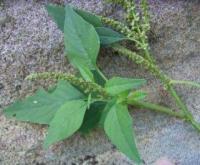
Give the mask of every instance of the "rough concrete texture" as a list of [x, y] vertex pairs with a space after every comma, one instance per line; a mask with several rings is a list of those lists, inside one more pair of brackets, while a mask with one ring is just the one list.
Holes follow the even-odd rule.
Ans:
[[[4, 5], [0, 5], [0, 95], [0, 107], [1, 111], [8, 105], [15, 100], [30, 94], [40, 86], [48, 86], [49, 82], [42, 81], [32, 83], [24, 81], [25, 77], [32, 72], [53, 71], [62, 71], [71, 72], [72, 69], [64, 57], [63, 52], [63, 36], [51, 19], [47, 15], [47, 13], [44, 8], [44, 4], [51, 1], [21, 1], [5, 0]], [[128, 165], [133, 164], [126, 157], [115, 149], [109, 142], [104, 135], [103, 131], [97, 130], [92, 133], [87, 137], [83, 137], [78, 134], [54, 146], [47, 150], [42, 150], [42, 144], [46, 131], [46, 127], [37, 125], [29, 124], [6, 119], [1, 113], [0, 118], [0, 164], [4, 165], [25, 164], [34, 164], [41, 165], [45, 164], [88, 165], [92, 164], [109, 165], [113, 164], [120, 165]], [[196, 0], [162, 0], [158, 1], [154, 0], [149, 0], [152, 13], [152, 30], [154, 35], [151, 39], [151, 43], [152, 51], [158, 61], [161, 68], [175, 79], [194, 80], [200, 83], [200, 51], [199, 47], [200, 43], [200, 3]], [[200, 164], [200, 134], [195, 131], [188, 123], [165, 115], [152, 113], [147, 111], [132, 112], [134, 119], [134, 125], [137, 137], [138, 147], [144, 161], [148, 165], [152, 165], [159, 157], [165, 157], [178, 165], [196, 165]], [[100, 57], [100, 65], [104, 70], [107, 75], [121, 75], [125, 77], [144, 77], [148, 79], [151, 93], [151, 99], [156, 102], [160, 102], [170, 105], [171, 103], [156, 80], [145, 71], [141, 71], [137, 66], [128, 61], [124, 58], [117, 56], [112, 56], [110, 51]], [[185, 101], [197, 120], [200, 122], [200, 90], [178, 87], [179, 93]], [[94, 11], [97, 13], [101, 13], [108, 9], [108, 13], [113, 11], [99, 0], [70, 0], [74, 5]], [[50, 2], [61, 3], [65, 3], [63, 1], [53, 0]]]

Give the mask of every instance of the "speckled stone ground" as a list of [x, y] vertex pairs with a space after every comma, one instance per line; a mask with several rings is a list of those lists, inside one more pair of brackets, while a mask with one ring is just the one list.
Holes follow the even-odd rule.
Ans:
[[[23, 0], [17, 1], [9, 0], [5, 0], [4, 5], [0, 5], [0, 164], [4, 165], [25, 164], [35, 164], [39, 165], [48, 164], [53, 165], [62, 164], [70, 165], [74, 164], [81, 165], [91, 165], [95, 164], [104, 165], [126, 165], [133, 164], [126, 157], [115, 149], [109, 142], [104, 135], [103, 131], [99, 130], [93, 132], [87, 137], [83, 137], [78, 134], [69, 139], [58, 144], [47, 150], [43, 150], [41, 146], [46, 132], [46, 127], [24, 123], [6, 119], [1, 113], [4, 108], [15, 100], [30, 94], [40, 86], [48, 86], [49, 82], [42, 81], [32, 83], [24, 81], [25, 77], [32, 72], [53, 71], [62, 71], [71, 72], [73, 70], [64, 57], [63, 52], [63, 38], [62, 34], [48, 16], [44, 8], [44, 4], [51, 1], [39, 1]], [[200, 3], [196, 0], [162, 0], [158, 1], [154, 0], [149, 0], [152, 13], [152, 30], [155, 35], [150, 39], [153, 54], [154, 54], [161, 68], [175, 79], [194, 80], [200, 82], [200, 51], [199, 47], [200, 43]], [[189, 124], [177, 119], [166, 116], [161, 114], [157, 114], [146, 111], [132, 113], [134, 117], [134, 126], [136, 131], [138, 146], [145, 164], [150, 165], [154, 163], [159, 157], [166, 157], [178, 165], [196, 165], [200, 164], [200, 135]], [[117, 75], [122, 75], [125, 77], [145, 77], [148, 81], [152, 101], [164, 103], [170, 105], [172, 104], [165, 94], [157, 81], [145, 71], [120, 56], [113, 56], [110, 51], [100, 56], [100, 66], [108, 76]], [[200, 121], [200, 90], [178, 87], [179, 93], [185, 101], [197, 120]], [[102, 0], [71, 0], [70, 2], [75, 5], [99, 13], [115, 14], [115, 11], [111, 7], [103, 5]], [[50, 2], [61, 3], [65, 3], [60, 0], [53, 0]]]

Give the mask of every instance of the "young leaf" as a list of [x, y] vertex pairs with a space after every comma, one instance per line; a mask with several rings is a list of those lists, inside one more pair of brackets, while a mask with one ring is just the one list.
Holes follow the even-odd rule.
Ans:
[[85, 133], [89, 133], [89, 131], [96, 127], [99, 123], [103, 110], [105, 106], [105, 102], [96, 102], [92, 104], [91, 104], [89, 109], [86, 112], [84, 118], [84, 120], [80, 129], [79, 128], [80, 132]]
[[106, 91], [110, 94], [112, 95], [116, 95], [122, 92], [132, 89], [136, 89], [140, 87], [146, 83], [147, 82], [143, 79], [133, 79], [127, 78], [115, 77], [111, 79], [106, 82], [105, 87]]
[[130, 92], [130, 90], [125, 90], [127, 91], [124, 91], [118, 94], [117, 97], [117, 103], [124, 103], [122, 102], [127, 101], [127, 98]]
[[[59, 29], [64, 32], [64, 28], [65, 12], [65, 8], [62, 6], [52, 4], [48, 4], [46, 7], [46, 9], [48, 13], [54, 20], [58, 26]], [[101, 22], [101, 21], [100, 17], [97, 16], [89, 12], [84, 11], [79, 9], [74, 8], [75, 12], [79, 15], [86, 21], [91, 24], [95, 27], [99, 27], [103, 26]]]
[[111, 44], [127, 39], [126, 37], [119, 33], [109, 28], [103, 27], [97, 27], [96, 30], [100, 38], [100, 41], [102, 45], [106, 45]]
[[29, 97], [22, 101], [18, 101], [10, 106], [6, 109], [5, 108], [4, 112], [7, 117], [15, 117], [17, 120], [30, 122], [42, 124], [49, 124], [57, 110], [67, 101], [71, 100], [80, 99], [84, 98], [85, 96], [75, 88], [68, 83], [64, 81], [60, 81], [57, 85], [57, 88], [50, 93], [49, 93], [42, 89], [37, 91], [35, 95]]
[[59, 141], [69, 137], [79, 129], [83, 121], [84, 115], [87, 107], [87, 103], [85, 101], [81, 100], [75, 100], [71, 101], [68, 101], [59, 108], [55, 115], [55, 116], [50, 123], [50, 127], [49, 127], [47, 136], [44, 143], [44, 147], [46, 148], [52, 144]]
[[87, 22], [73, 10], [70, 6], [66, 6], [65, 9], [66, 18], [65, 16], [64, 35], [65, 46], [67, 55], [67, 56], [70, 61], [75, 67], [79, 67], [84, 66], [89, 68], [90, 69], [95, 69], [96, 67], [96, 61], [100, 46], [100, 43], [98, 35], [95, 30], [95, 29], [92, 25]]
[[137, 163], [141, 163], [140, 155], [139, 155], [135, 142], [135, 135], [133, 134], [132, 123], [132, 119], [130, 115], [129, 114], [127, 107], [124, 105], [118, 104], [114, 104], [116, 105], [113, 105], [107, 114], [104, 124], [104, 128], [107, 135], [113, 144], [122, 152]]
[[143, 91], [139, 90], [137, 91], [131, 92], [128, 96], [127, 100], [128, 102], [142, 100], [147, 96], [147, 93]]

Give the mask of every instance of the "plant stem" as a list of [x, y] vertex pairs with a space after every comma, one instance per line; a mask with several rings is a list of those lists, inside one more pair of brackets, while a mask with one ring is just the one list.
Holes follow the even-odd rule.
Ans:
[[148, 48], [147, 46], [144, 50], [144, 54], [147, 60], [151, 62], [152, 63], [154, 63], [155, 62], [153, 58], [151, 56], [148, 50]]
[[152, 74], [159, 78], [166, 88], [170, 93], [174, 99], [175, 99], [176, 103], [181, 110], [185, 115], [185, 119], [191, 122], [191, 123], [194, 127], [200, 131], [200, 126], [194, 119], [192, 115], [187, 108], [180, 98], [177, 94], [172, 85], [171, 83], [170, 85], [171, 80], [168, 76], [163, 73], [156, 65], [145, 59], [141, 56], [134, 52], [133, 52], [126, 48], [120, 45], [113, 45], [112, 48], [116, 51], [127, 57], [131, 60], [135, 62], [137, 64], [142, 65], [145, 69], [149, 70]]
[[[173, 98], [175, 99], [176, 103], [178, 106], [182, 111], [185, 115], [186, 117], [187, 115], [188, 120], [193, 120], [193, 116], [192, 115], [189, 111], [186, 106], [182, 101], [173, 87], [171, 83], [173, 81], [169, 79], [171, 78], [168, 78], [168, 76], [163, 76], [165, 77], [161, 79], [162, 83], [168, 88], [166, 88]], [[160, 71], [155, 72], [159, 74], [157, 75], [159, 77], [163, 77], [160, 74], [161, 74], [165, 75]], [[150, 52], [146, 50], [146, 54], [149, 54], [149, 57], [151, 57], [149, 53]], [[148, 61], [153, 64], [152, 62], [152, 58]], [[158, 67], [155, 69], [161, 70]]]
[[[112, 48], [116, 51], [122, 54], [127, 57], [131, 60], [135, 62], [137, 64], [142, 65], [145, 69], [149, 70], [152, 74], [159, 78], [167, 90], [175, 100], [178, 106], [184, 114], [187, 120], [191, 122], [192, 125], [200, 131], [200, 124], [197, 123], [194, 119], [192, 115], [189, 111], [186, 106], [182, 101], [173, 87], [172, 84], [182, 84], [194, 86], [199, 88], [200, 84], [194, 83], [195, 82], [183, 81], [179, 81], [171, 80], [168, 76], [163, 73], [155, 63], [155, 61], [150, 54], [147, 40], [148, 36], [144, 33], [147, 30], [141, 31], [139, 27], [136, 23], [136, 29], [140, 39], [138, 40], [133, 38], [132, 33], [131, 33], [135, 28], [135, 24], [132, 25], [132, 29], [130, 29], [125, 25], [117, 21], [110, 19], [109, 20], [105, 19], [105, 23], [115, 28], [115, 29], [119, 29], [120, 32], [125, 35], [131, 40], [135, 42], [139, 47], [141, 49], [144, 51], [144, 57], [141, 56], [134, 52], [133, 52], [126, 48], [120, 45], [113, 45]], [[144, 1], [143, 5], [144, 9], [145, 13], [147, 10], [146, 1]], [[144, 17], [146, 25], [150, 26], [149, 24], [149, 20], [146, 19], [147, 15]], [[148, 27], [147, 32], [149, 29]]]
[[[132, 101], [127, 103], [130, 105], [139, 106], [141, 108], [147, 108], [147, 109], [159, 112], [165, 113], [169, 115], [181, 118], [183, 118], [186, 116], [183, 113], [177, 112], [172, 111], [171, 109], [163, 106], [151, 103], [138, 101]], [[101, 75], [101, 76], [105, 78], [105, 80], [107, 80], [106, 76], [98, 69], [98, 71]]]
[[137, 101], [133, 102], [133, 100], [130, 104], [130, 102], [127, 104], [131, 105], [141, 108], [145, 108], [146, 110], [150, 110], [163, 113], [176, 117], [183, 119], [184, 119], [192, 124], [192, 126], [198, 130], [199, 132], [200, 130], [200, 124], [193, 119], [193, 116], [192, 118], [188, 120], [188, 115], [187, 117], [184, 113], [180, 112], [175, 112], [173, 111], [169, 108], [162, 106], [146, 102]]
[[167, 89], [175, 99], [180, 108], [185, 112], [187, 111], [187, 109], [178, 96], [170, 83], [171, 79], [166, 75], [154, 64], [153, 64], [149, 61], [145, 59], [141, 56], [134, 52], [133, 52], [126, 48], [120, 45], [114, 45], [113, 48], [116, 51], [127, 57], [134, 62], [139, 65], [141, 65], [146, 69], [150, 71], [154, 76], [158, 77], [163, 84], [164, 84]]
[[197, 129], [199, 132], [200, 130], [200, 124], [193, 119], [194, 120], [190, 120], [191, 124], [192, 122], [193, 127]]
[[170, 84], [182, 84], [195, 87], [200, 88], [200, 83], [193, 82], [191, 81], [177, 80], [172, 80], [171, 79]]
[[104, 80], [107, 81], [108, 80], [105, 75], [101, 72], [99, 68], [97, 66], [97, 71]]
[[149, 53], [148, 49], [149, 49], [148, 45], [146, 45], [145, 40], [141, 41], [137, 41], [139, 40], [133, 38], [134, 37], [132, 37], [128, 39], [136, 43], [139, 47], [139, 49], [143, 50], [144, 51], [144, 55], [145, 59], [151, 62], [152, 63], [154, 63], [154, 60]]
[[172, 86], [170, 84], [169, 89], [172, 95], [175, 99], [177, 103], [181, 108], [185, 115], [185, 119], [188, 121], [190, 121], [194, 128], [196, 128], [199, 132], [200, 130], [200, 124], [194, 120], [194, 119], [191, 112], [189, 111], [185, 105], [186, 104], [183, 104], [176, 92]]
[[184, 113], [187, 117], [189, 119], [193, 118], [192, 117], [192, 114], [188, 111], [186, 105], [184, 104], [183, 103], [180, 98], [177, 94], [173, 87], [170, 85], [169, 84], [168, 89], [170, 92], [172, 96], [173, 96], [177, 103], [180, 107]]
[[130, 101], [132, 102], [128, 102], [128, 104], [139, 107], [140, 108], [145, 108], [145, 109], [154, 111], [163, 113], [173, 116], [180, 118], [183, 118], [181, 119], [185, 118], [185, 115], [183, 113], [177, 112], [172, 111], [171, 109], [163, 106], [151, 103], [138, 101]]
[[[136, 101], [132, 102], [134, 101], [128, 102], [129, 105], [137, 106], [141, 108], [146, 108], [150, 110], [159, 112], [168, 114], [169, 115], [181, 118], [184, 118], [185, 116], [184, 114], [179, 112], [175, 112], [172, 110], [170, 108], [155, 104], [146, 102]], [[107, 80], [106, 76], [98, 69], [98, 71], [101, 75], [101, 76], [105, 78], [105, 80]]]
[[[155, 104], [147, 102], [136, 101], [132, 101], [127, 103], [130, 105], [137, 106], [141, 108], [146, 108], [150, 110], [158, 112], [165, 113], [169, 115], [174, 116], [180, 118], [185, 118], [185, 115], [184, 114], [179, 112], [175, 112], [172, 110], [170, 108]], [[98, 71], [101, 75], [101, 76], [105, 78], [105, 80], [107, 80], [106, 76], [98, 69]]]

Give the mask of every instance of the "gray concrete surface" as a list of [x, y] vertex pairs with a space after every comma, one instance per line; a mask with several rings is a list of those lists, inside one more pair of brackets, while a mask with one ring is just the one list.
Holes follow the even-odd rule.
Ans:
[[[63, 37], [61, 33], [53, 22], [48, 16], [44, 8], [44, 4], [51, 1], [34, 0], [23, 1], [5, 0], [4, 5], [0, 4], [0, 111], [15, 100], [29, 95], [40, 86], [48, 86], [52, 82], [41, 81], [32, 83], [24, 81], [25, 77], [32, 72], [53, 71], [61, 71], [70, 72], [74, 70], [68, 63], [63, 54]], [[17, 165], [32, 164], [43, 165], [47, 164], [52, 165], [76, 165], [91, 165], [95, 164], [104, 165], [128, 165], [133, 164], [126, 157], [115, 149], [109, 142], [101, 130], [94, 131], [87, 137], [83, 137], [78, 134], [67, 140], [63, 141], [47, 150], [43, 150], [41, 145], [46, 133], [46, 127], [37, 125], [29, 124], [6, 119], [0, 112], [0, 164], [5, 165]], [[194, 80], [200, 82], [200, 3], [196, 0], [162, 0], [158, 1], [154, 0], [149, 0], [152, 14], [152, 30], [155, 35], [151, 40], [152, 51], [160, 66], [164, 71], [175, 79]], [[146, 165], [151, 165], [161, 157], [166, 157], [177, 165], [200, 165], [200, 134], [195, 131], [188, 123], [165, 115], [152, 113], [147, 111], [141, 111], [139, 112], [133, 112], [134, 124], [137, 136], [138, 147]], [[146, 72], [124, 58], [114, 55], [109, 51], [101, 55], [100, 60], [100, 66], [108, 76], [117, 75], [121, 75], [125, 77], [146, 77], [149, 81], [150, 100], [157, 102], [161, 102], [169, 105], [173, 104], [155, 79]], [[177, 87], [179, 93], [185, 101], [197, 120], [200, 122], [200, 91], [192, 88]], [[71, 0], [71, 4], [99, 13], [114, 14], [110, 7], [103, 5], [102, 0]], [[50, 2], [61, 3], [65, 3], [63, 1], [53, 0]]]

